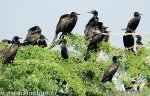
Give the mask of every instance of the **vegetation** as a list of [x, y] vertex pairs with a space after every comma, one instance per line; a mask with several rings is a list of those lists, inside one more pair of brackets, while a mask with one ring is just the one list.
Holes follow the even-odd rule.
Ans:
[[[14, 61], [15, 66], [9, 65], [4, 73], [0, 75], [0, 92], [10, 92], [8, 91], [15, 92], [47, 92], [52, 95], [54, 95], [60, 91], [62, 89], [66, 92], [64, 93], [69, 93], [69, 96], [109, 96], [113, 94], [115, 95], [118, 94], [124, 94], [117, 91], [114, 84], [109, 82], [103, 85], [100, 81], [105, 71], [112, 62], [111, 57], [112, 59], [112, 56], [121, 54], [123, 52], [124, 54], [124, 58], [120, 59], [121, 65], [121, 67], [124, 63], [127, 74], [129, 74], [127, 78], [125, 78], [126, 83], [129, 83], [126, 85], [130, 85], [129, 78], [133, 77], [137, 77], [140, 73], [141, 74], [147, 77], [147, 83], [149, 83], [150, 81], [150, 65], [146, 63], [145, 62], [145, 58], [150, 55], [150, 50], [145, 48], [139, 48], [137, 52], [137, 55], [133, 55], [132, 53], [128, 52], [124, 52], [120, 49], [113, 46], [109, 43], [102, 42], [101, 46], [101, 50], [102, 50], [110, 56], [110, 60], [107, 62], [103, 61], [99, 62], [95, 61], [98, 55], [95, 51], [91, 52], [90, 59], [87, 60], [89, 61], [84, 61], [84, 53], [86, 53], [87, 46], [88, 42], [81, 36], [76, 34], [73, 36], [67, 36], [67, 42], [69, 49], [69, 58], [68, 60], [64, 60], [62, 59], [60, 54], [60, 50], [56, 50], [45, 48], [41, 48], [37, 46], [30, 46], [20, 47], [20, 48], [17, 53], [16, 57]], [[144, 89], [142, 93], [140, 93], [141, 95], [150, 94], [150, 89], [149, 91], [148, 86], [144, 86]], [[68, 84], [64, 86], [60, 83], [64, 81], [64, 79], [67, 83]], [[3, 46], [1, 43], [0, 47], [2, 50]], [[0, 68], [2, 68], [2, 64], [0, 64]], [[1, 57], [1, 61], [3, 60]], [[131, 95], [133, 94], [129, 94], [129, 96]]]

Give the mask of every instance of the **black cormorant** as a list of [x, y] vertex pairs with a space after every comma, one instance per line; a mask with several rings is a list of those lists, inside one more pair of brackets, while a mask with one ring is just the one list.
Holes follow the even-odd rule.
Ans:
[[93, 14], [93, 16], [89, 21], [87, 25], [91, 23], [95, 23], [95, 22], [99, 21], [98, 14], [99, 13], [95, 10], [90, 11], [92, 12], [86, 12], [89, 13]]
[[98, 12], [95, 10], [90, 11], [92, 12], [87, 12], [93, 14], [93, 16], [86, 25], [84, 33], [85, 33], [85, 38], [87, 39], [91, 39], [92, 35], [93, 37], [93, 32], [99, 31], [98, 27], [98, 23], [99, 19], [98, 16]]
[[[129, 50], [130, 50], [135, 53], [134, 49], [133, 51], [134, 43], [134, 38], [132, 34], [131, 35], [127, 34], [129, 35], [123, 35], [123, 39], [124, 47], [128, 49]], [[128, 33], [133, 33], [129, 30], [125, 29], [126, 30], [125, 34]]]
[[4, 39], [0, 42], [6, 44], [11, 44], [12, 41], [10, 40]]
[[47, 47], [47, 43], [46, 40], [47, 40], [44, 35], [41, 34], [38, 40], [37, 41], [38, 46], [42, 47], [44, 47], [42, 48]]
[[27, 35], [26, 39], [24, 40], [23, 45], [31, 45], [29, 44], [33, 45], [37, 45], [37, 41], [39, 38], [41, 34], [39, 34], [38, 32], [32, 35]]
[[92, 50], [95, 50], [96, 52], [100, 51], [99, 44], [103, 39], [104, 37], [105, 36], [99, 33], [93, 32], [92, 40], [90, 42], [87, 47], [88, 47], [86, 51], [86, 53], [84, 53], [85, 57], [84, 55], [84, 60], [87, 61], [87, 59], [91, 58], [90, 57], [90, 53], [88, 53]]
[[134, 18], [132, 18], [129, 22], [127, 26], [127, 30], [132, 31], [130, 32], [135, 32], [136, 29], [139, 24], [141, 17], [140, 15], [143, 15], [138, 12], [134, 12]]
[[9, 48], [5, 51], [3, 65], [2, 72], [4, 72], [8, 64], [8, 63], [12, 63], [13, 64], [14, 59], [16, 55], [18, 49], [20, 45], [19, 39], [22, 39], [20, 37], [16, 36], [14, 36], [12, 41], [13, 41], [11, 46], [9, 46]]
[[114, 75], [118, 69], [118, 68], [120, 64], [119, 63], [118, 58], [122, 57], [120, 56], [114, 56], [112, 60], [113, 60], [113, 63], [112, 64], [104, 74], [102, 79], [101, 82], [108, 82], [106, 81], [112, 82], [112, 79]]
[[62, 58], [67, 59], [68, 59], [68, 50], [66, 46], [67, 40], [66, 42], [66, 38], [65, 40], [63, 36], [60, 42], [61, 44], [61, 54]]
[[99, 48], [99, 46], [98, 46], [101, 41], [102, 41], [104, 37], [105, 36], [99, 33], [93, 32], [93, 34], [92, 39], [88, 45], [87, 51], [88, 50], [89, 51], [93, 49], [95, 49], [97, 52]]
[[58, 23], [56, 27], [55, 35], [53, 41], [54, 42], [56, 40], [59, 33], [62, 32], [62, 33], [60, 37], [61, 39], [61, 36], [65, 35], [68, 34], [66, 33], [71, 34], [71, 32], [75, 26], [77, 22], [78, 18], [77, 15], [81, 15], [75, 12], [71, 12], [71, 14], [65, 14], [61, 16]]
[[137, 45], [139, 46], [144, 44], [141, 42], [142, 38], [141, 35], [136, 35], [137, 40], [136, 41], [136, 45]]
[[28, 35], [41, 34], [42, 32], [41, 28], [39, 26], [35, 26], [33, 27], [28, 30], [28, 34], [26, 35]]

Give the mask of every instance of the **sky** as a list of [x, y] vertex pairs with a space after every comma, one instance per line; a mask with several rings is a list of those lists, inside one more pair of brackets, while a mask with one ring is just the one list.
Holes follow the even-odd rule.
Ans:
[[[150, 13], [149, 9], [150, 9], [149, 3], [150, 5], [150, 0], [0, 0], [0, 40], [5, 39], [12, 39], [12, 37], [17, 35], [18, 36], [22, 37], [23, 39], [24, 40], [28, 31], [28, 29], [36, 25], [40, 26], [42, 30], [42, 34], [44, 34], [48, 40], [48, 45], [52, 42], [55, 32], [56, 26], [59, 20], [60, 16], [64, 14], [68, 14], [74, 11], [81, 14], [82, 15], [78, 16], [78, 20], [76, 25], [72, 33], [77, 33], [83, 35], [84, 35], [85, 26], [89, 20], [92, 16], [91, 14], [85, 13], [93, 10], [97, 10], [99, 14], [98, 16], [100, 21], [104, 23], [104, 25], [110, 27], [107, 29], [113, 33], [125, 33], [121, 29], [126, 27], [130, 19], [133, 18], [133, 14], [136, 10], [137, 11], [143, 14], [141, 21], [136, 31], [137, 32], [149, 33], [150, 17]], [[110, 40], [112, 44], [112, 45], [123, 48], [123, 45], [122, 36], [110, 36]], [[142, 41], [145, 42], [149, 41], [149, 36], [142, 35], [143, 39]]]

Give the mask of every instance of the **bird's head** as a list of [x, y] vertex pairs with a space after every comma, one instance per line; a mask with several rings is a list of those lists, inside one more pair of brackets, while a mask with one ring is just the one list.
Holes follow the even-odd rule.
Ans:
[[140, 15], [144, 15], [138, 12], [134, 12], [134, 17], [139, 17]]
[[142, 39], [141, 35], [137, 35], [135, 36], [136, 38], [141, 40]]
[[86, 13], [90, 13], [93, 14], [97, 16], [98, 14], [99, 13], [95, 10], [93, 10], [89, 12]]
[[71, 12], [71, 15], [76, 15], [74, 16], [81, 15], [79, 13], [75, 12]]
[[17, 42], [15, 41], [19, 41], [19, 39], [23, 39], [17, 36], [14, 36], [12, 40], [12, 41]]
[[112, 60], [113, 60], [114, 63], [118, 61], [118, 58], [121, 58], [123, 56], [113, 56]]

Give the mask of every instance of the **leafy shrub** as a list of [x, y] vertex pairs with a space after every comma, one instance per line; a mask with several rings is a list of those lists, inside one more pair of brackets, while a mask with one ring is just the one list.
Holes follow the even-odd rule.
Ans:
[[[96, 52], [92, 51], [91, 54], [91, 58], [86, 61], [83, 60], [83, 53], [85, 53], [87, 48], [87, 45], [89, 41], [87, 41], [81, 36], [76, 34], [73, 36], [67, 36], [67, 46], [68, 46], [70, 50], [69, 58], [68, 60], [64, 60], [62, 59], [60, 54], [60, 50], [54, 50], [44, 49], [37, 46], [28, 46], [20, 47], [20, 48], [17, 53], [16, 57], [14, 61], [15, 66], [13, 66], [9, 65], [4, 73], [0, 75], [0, 92], [16, 91], [25, 92], [30, 91], [35, 92], [39, 91], [40, 92], [49, 92], [49, 94], [53, 95], [57, 93], [62, 87], [59, 83], [59, 81], [63, 81], [64, 80], [67, 82], [68, 92], [70, 96], [108, 96], [114, 94], [119, 94], [115, 88], [115, 84], [111, 83], [102, 84], [100, 81], [105, 71], [112, 62], [110, 59], [108, 62], [99, 62], [101, 63], [96, 62], [97, 54]], [[109, 43], [102, 42], [100, 45], [101, 49], [106, 53], [112, 58], [112, 56], [121, 54], [122, 52], [124, 53], [126, 59], [120, 59], [121, 64], [125, 64], [126, 71], [129, 75], [128, 79], [129, 78], [138, 76], [138, 74], [142, 74], [147, 76], [148, 83], [149, 81], [150, 83], [150, 66], [146, 65], [145, 62], [145, 58], [149, 55], [150, 51], [150, 50], [143, 48], [139, 48], [136, 56], [129, 52], [123, 52], [120, 48], [117, 48], [113, 46], [108, 42]], [[149, 92], [147, 86], [143, 89], [147, 92]], [[0, 46], [1, 50], [2, 48], [2, 43]], [[0, 68], [2, 68], [2, 64], [0, 64]]]

